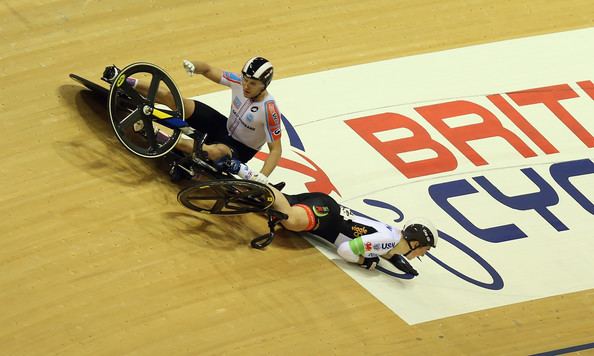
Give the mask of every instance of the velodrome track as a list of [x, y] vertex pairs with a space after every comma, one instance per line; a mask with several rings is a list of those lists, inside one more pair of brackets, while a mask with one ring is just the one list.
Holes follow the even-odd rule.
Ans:
[[[382, 303], [303, 238], [284, 233], [264, 252], [248, 248], [249, 239], [267, 230], [263, 219], [253, 216], [226, 218], [200, 216], [182, 208], [175, 199], [178, 191], [158, 164], [133, 157], [114, 137], [101, 104], [67, 77], [72, 72], [96, 80], [106, 64], [123, 65], [142, 60], [165, 67], [187, 97], [221, 90], [204, 79], [186, 77], [181, 66], [182, 58], [201, 59], [226, 69], [238, 69], [247, 58], [260, 53], [276, 65], [275, 79], [283, 79], [366, 63], [517, 38], [593, 27], [594, 5], [591, 1], [472, 2], [452, 1], [353, 1], [303, 2], [176, 1], [171, 3], [34, 1], [5, 1], [0, 7], [2, 18], [0, 69], [2, 76], [2, 163], [0, 167], [0, 237], [0, 343], [3, 355], [68, 354], [347, 354], [532, 354], [586, 345], [594, 344], [594, 295], [590, 289], [491, 308], [410, 325]], [[420, 279], [402, 282], [403, 288], [414, 283], [431, 284], [422, 268], [430, 262], [422, 262]], [[365, 81], [351, 83], [353, 90], [365, 90]], [[571, 264], [572, 255], [564, 256], [560, 266]], [[278, 97], [282, 109], [291, 99]], [[593, 80], [593, 70], [580, 80]], [[436, 304], [448, 294], [434, 295]], [[594, 226], [591, 218], [583, 224]]]

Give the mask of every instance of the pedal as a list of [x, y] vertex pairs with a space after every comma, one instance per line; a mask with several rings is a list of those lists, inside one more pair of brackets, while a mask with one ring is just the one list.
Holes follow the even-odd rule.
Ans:
[[107, 66], [104, 71], [102, 75], [101, 80], [105, 81], [111, 85], [119, 74], [121, 72], [119, 68], [118, 68], [114, 65], [110, 66]]
[[134, 122], [133, 126], [133, 130], [135, 133], [139, 133], [144, 136], [146, 135], [146, 134], [144, 130], [144, 122], [141, 120], [137, 120], [139, 121]]

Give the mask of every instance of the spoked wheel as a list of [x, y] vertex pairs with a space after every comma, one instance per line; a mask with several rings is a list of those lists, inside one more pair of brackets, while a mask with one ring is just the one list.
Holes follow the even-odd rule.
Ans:
[[[184, 119], [184, 113], [183, 100], [179, 91], [173, 81], [161, 68], [149, 63], [134, 63], [124, 68], [115, 80], [109, 92], [108, 110], [111, 122], [118, 139], [128, 150], [139, 156], [147, 158], [154, 158], [163, 156], [173, 149], [180, 137], [181, 132], [179, 128]], [[168, 95], [167, 99], [174, 107], [169, 107], [156, 102], [157, 94], [160, 88]], [[125, 79], [129, 77], [140, 79], [144, 83], [149, 83], [148, 88], [143, 88], [139, 85], [137, 89], [133, 88]], [[159, 128], [164, 126], [169, 128], [174, 132], [166, 135], [155, 133]]]
[[188, 208], [199, 212], [223, 215], [231, 215], [242, 214], [252, 212], [263, 212], [270, 208], [275, 201], [273, 193], [267, 185], [256, 182], [236, 179], [221, 179], [223, 180], [210, 181], [191, 186], [184, 189], [178, 193], [178, 201]]

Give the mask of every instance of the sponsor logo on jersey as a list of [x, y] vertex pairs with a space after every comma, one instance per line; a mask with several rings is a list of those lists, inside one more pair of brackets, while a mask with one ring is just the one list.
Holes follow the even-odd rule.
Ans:
[[258, 111], [258, 107], [256, 106], [254, 106], [250, 108], [251, 113], [252, 112], [256, 112]]
[[353, 214], [351, 210], [351, 209], [341, 205], [340, 208], [340, 215], [346, 218], [352, 218]]
[[373, 244], [370, 242], [366, 242], [364, 245], [365, 251], [371, 251], [373, 248]]
[[329, 213], [329, 207], [325, 206], [313, 206], [313, 211], [316, 216], [321, 217], [327, 216]]
[[252, 131], [255, 131], [255, 127], [251, 126], [243, 120], [240, 117], [239, 121], [242, 125], [243, 126], [248, 129]]
[[391, 242], [389, 243], [377, 243], [373, 245], [373, 248], [376, 250], [389, 250], [395, 247], [396, 243], [395, 242]]
[[363, 226], [355, 225], [354, 224], [351, 228], [352, 232], [355, 237], [359, 237], [367, 234], [368, 232], [367, 228]]
[[[241, 100], [236, 96], [233, 100], [233, 106], [237, 108], [239, 108], [241, 104]], [[234, 112], [235, 114], [235, 111]]]
[[280, 114], [273, 100], [266, 102], [266, 119], [269, 132], [272, 137], [273, 141], [280, 139], [281, 133], [281, 125]]

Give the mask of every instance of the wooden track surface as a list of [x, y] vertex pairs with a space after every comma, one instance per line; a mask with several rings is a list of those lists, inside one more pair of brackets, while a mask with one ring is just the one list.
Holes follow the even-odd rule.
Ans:
[[249, 239], [267, 230], [263, 219], [256, 217], [217, 218], [194, 214], [175, 202], [179, 187], [170, 183], [162, 166], [132, 156], [114, 139], [103, 105], [67, 77], [70, 72], [96, 80], [106, 64], [124, 65], [141, 59], [165, 67], [188, 97], [220, 89], [203, 78], [185, 76], [180, 63], [184, 58], [201, 59], [223, 68], [238, 69], [249, 56], [263, 54], [276, 65], [276, 79], [361, 63], [488, 42], [593, 26], [594, 4], [591, 0], [475, 1], [183, 1], [161, 2], [133, 1], [6, 1], [0, 3], [0, 44], [2, 159], [0, 166], [0, 354], [12, 355], [221, 354], [471, 354], [527, 354], [593, 342], [593, 290], [408, 326], [306, 242], [293, 234], [282, 234], [266, 252], [249, 249]]

